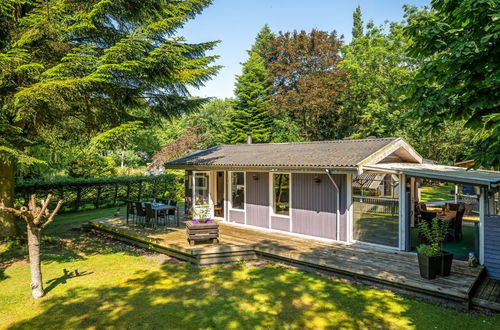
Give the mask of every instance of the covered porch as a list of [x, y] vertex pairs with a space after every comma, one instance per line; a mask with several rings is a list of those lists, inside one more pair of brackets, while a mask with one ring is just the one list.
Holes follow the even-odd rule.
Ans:
[[308, 270], [323, 272], [355, 280], [364, 283], [375, 284], [392, 290], [465, 308], [469, 307], [474, 288], [483, 271], [483, 267], [469, 268], [465, 262], [455, 262], [450, 276], [429, 281], [420, 277], [416, 255], [412, 253], [377, 248], [360, 244], [335, 243], [303, 238], [291, 235], [250, 228], [235, 224], [220, 222], [220, 245], [200, 244], [193, 247], [188, 245], [184, 228], [170, 228], [150, 229], [127, 224], [124, 219], [119, 217], [97, 220], [90, 223], [93, 228], [104, 232], [124, 241], [169, 255], [200, 265], [252, 260], [260, 258], [280, 262]]

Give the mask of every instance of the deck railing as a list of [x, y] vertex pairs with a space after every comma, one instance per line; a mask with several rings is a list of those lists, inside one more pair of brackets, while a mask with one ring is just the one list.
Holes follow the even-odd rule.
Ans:
[[368, 196], [353, 196], [353, 201], [355, 204], [355, 212], [367, 213], [386, 214], [390, 214], [393, 216], [399, 213], [399, 199], [397, 198], [380, 197]]

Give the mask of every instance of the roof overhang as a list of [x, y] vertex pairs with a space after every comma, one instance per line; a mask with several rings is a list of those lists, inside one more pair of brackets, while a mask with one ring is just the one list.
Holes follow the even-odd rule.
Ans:
[[497, 188], [500, 184], [500, 172], [496, 171], [482, 170], [468, 170], [462, 167], [428, 164], [402, 163], [382, 163], [384, 164], [365, 165], [363, 168], [365, 172], [377, 173], [381, 172], [388, 173], [403, 174], [411, 176], [440, 180], [459, 183], [466, 183], [485, 186], [492, 188]]
[[220, 165], [169, 165], [168, 169], [188, 170], [203, 171], [254, 171], [277, 172], [296, 172], [323, 173], [327, 170], [333, 173], [342, 174], [352, 174], [357, 173], [357, 167], [316, 167], [310, 166], [294, 167], [272, 166], [242, 166]]

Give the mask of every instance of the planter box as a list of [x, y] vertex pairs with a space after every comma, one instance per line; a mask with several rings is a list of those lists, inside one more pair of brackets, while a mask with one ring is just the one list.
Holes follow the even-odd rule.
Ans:
[[441, 265], [441, 256], [433, 256], [431, 257], [419, 254], [418, 255], [418, 259], [420, 274], [423, 278], [430, 279], [434, 279]]
[[442, 277], [448, 276], [450, 275], [452, 262], [453, 258], [453, 254], [445, 251], [442, 251], [442, 253], [440, 257], [440, 264], [437, 270], [437, 275], [444, 276]]
[[193, 246], [196, 242], [203, 241], [212, 241], [213, 244], [217, 244], [219, 235], [219, 226], [217, 222], [207, 223], [193, 223], [193, 221], [186, 221], [186, 234], [190, 245]]

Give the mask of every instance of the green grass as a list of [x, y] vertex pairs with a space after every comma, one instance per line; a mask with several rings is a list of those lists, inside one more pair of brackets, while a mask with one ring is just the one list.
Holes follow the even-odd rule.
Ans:
[[425, 203], [426, 202], [441, 201], [450, 200], [454, 198], [450, 196], [450, 191], [454, 190], [454, 186], [451, 184], [442, 184], [444, 185], [423, 186], [421, 189], [421, 201]]
[[[327, 277], [302, 272], [274, 265], [241, 263], [229, 266], [217, 266], [201, 268], [170, 261], [159, 261], [149, 256], [141, 255], [122, 245], [110, 244], [93, 236], [69, 231], [44, 239], [42, 258], [46, 297], [35, 301], [31, 298], [29, 286], [29, 268], [25, 260], [25, 249], [14, 243], [0, 245], [1, 262], [0, 279], [0, 328], [15, 329], [89, 328], [178, 329], [265, 329], [272, 328], [305, 329], [339, 328], [356, 329], [413, 329], [498, 329], [500, 317], [463, 313], [400, 297], [388, 291], [355, 285]], [[74, 277], [64, 275], [65, 268], [68, 273], [77, 270], [81, 276]]]

